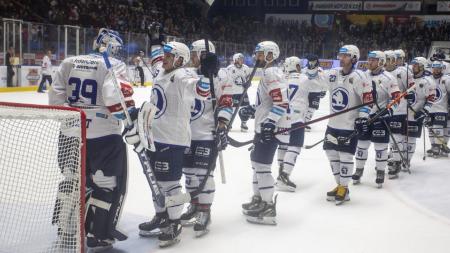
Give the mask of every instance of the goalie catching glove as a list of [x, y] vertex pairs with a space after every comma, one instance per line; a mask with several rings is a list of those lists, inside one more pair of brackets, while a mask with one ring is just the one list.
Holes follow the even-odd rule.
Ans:
[[155, 151], [153, 136], [151, 132], [151, 124], [154, 118], [157, 108], [152, 103], [148, 102], [144, 102], [137, 113], [137, 117], [133, 117], [133, 125], [128, 127], [124, 135], [125, 142], [130, 145], [132, 145], [136, 148], [134, 150], [138, 153], [145, 149], [152, 151]]

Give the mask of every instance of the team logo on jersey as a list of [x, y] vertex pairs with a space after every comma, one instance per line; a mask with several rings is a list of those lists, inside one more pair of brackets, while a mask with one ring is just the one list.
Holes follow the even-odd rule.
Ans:
[[331, 103], [332, 110], [336, 112], [339, 111], [343, 110], [347, 108], [349, 103], [349, 96], [348, 91], [344, 88], [340, 87], [332, 91], [332, 105]]
[[435, 95], [434, 98], [433, 103], [437, 103], [441, 101], [442, 97], [442, 91], [440, 87], [437, 87], [435, 91]]
[[336, 75], [330, 75], [329, 78], [329, 82], [335, 82], [336, 80]]
[[166, 109], [167, 105], [167, 100], [165, 95], [164, 90], [160, 85], [156, 84], [155, 84], [153, 89], [152, 90], [152, 96], [156, 99], [155, 104], [158, 110], [157, 111], [155, 115], [155, 119], [157, 119], [161, 117], [164, 113]]
[[204, 101], [203, 101], [196, 99], [195, 98], [194, 104], [191, 111], [191, 121], [193, 121], [197, 119], [202, 115], [204, 111], [205, 105]]
[[236, 77], [234, 81], [235, 85], [240, 86], [242, 86], [245, 82], [244, 78], [240, 76], [239, 76], [237, 77]]

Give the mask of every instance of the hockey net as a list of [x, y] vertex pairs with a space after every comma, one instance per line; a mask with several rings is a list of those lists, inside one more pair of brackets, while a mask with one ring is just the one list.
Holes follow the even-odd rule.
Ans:
[[84, 222], [85, 176], [84, 163], [85, 125], [85, 117], [83, 112], [75, 108], [8, 103], [0, 102], [0, 253], [11, 252], [17, 253], [26, 252], [84, 252]]

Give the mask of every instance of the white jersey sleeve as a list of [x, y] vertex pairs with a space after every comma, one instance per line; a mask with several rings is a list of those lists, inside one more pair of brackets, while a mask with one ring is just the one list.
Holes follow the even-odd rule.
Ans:
[[436, 91], [436, 85], [432, 79], [428, 76], [423, 76], [418, 78], [413, 78], [414, 87], [412, 91], [414, 94], [414, 98], [410, 104], [411, 108], [416, 112], [418, 112], [425, 108], [430, 111], [433, 103]]
[[281, 118], [286, 112], [288, 105], [288, 96], [286, 80], [284, 79], [282, 71], [276, 67], [270, 67], [263, 70], [263, 75], [257, 90], [257, 96], [255, 116], [255, 129], [257, 133], [260, 133], [260, 125], [266, 120], [270, 120], [278, 122]]

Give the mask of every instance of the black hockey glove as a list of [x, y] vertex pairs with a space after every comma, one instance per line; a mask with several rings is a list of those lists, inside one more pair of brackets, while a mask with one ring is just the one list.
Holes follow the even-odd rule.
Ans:
[[255, 110], [254, 106], [250, 105], [248, 105], [239, 109], [239, 116], [242, 121], [248, 121], [250, 119], [254, 119], [255, 117]]
[[227, 135], [226, 124], [220, 122], [216, 133], [217, 137], [217, 145], [218, 151], [226, 150], [225, 149], [228, 144], [228, 139]]
[[157, 22], [153, 22], [148, 26], [147, 31], [147, 33], [150, 40], [150, 44], [153, 45], [163, 45], [165, 40], [165, 36], [163, 34], [163, 27], [161, 23]]
[[360, 117], [355, 120], [355, 130], [360, 134], [364, 134], [368, 133], [369, 129], [368, 120], [367, 118]]
[[208, 78], [211, 78], [218, 74], [219, 68], [219, 62], [216, 54], [209, 52], [207, 53], [202, 54], [200, 63], [201, 65], [200, 70], [201, 74]]
[[261, 123], [261, 136], [262, 142], [268, 142], [272, 141], [275, 136], [274, 137], [274, 133], [276, 126], [276, 125], [275, 121], [268, 119]]

